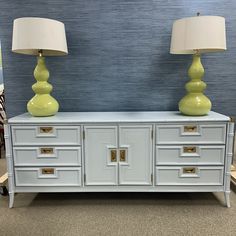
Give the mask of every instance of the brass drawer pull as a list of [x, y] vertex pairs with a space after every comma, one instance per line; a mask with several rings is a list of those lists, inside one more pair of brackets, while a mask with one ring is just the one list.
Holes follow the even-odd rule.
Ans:
[[189, 132], [189, 133], [193, 132], [197, 132], [197, 126], [184, 126], [184, 132]]
[[53, 131], [53, 127], [41, 127], [39, 128], [40, 132], [41, 133], [52, 133]]
[[117, 160], [117, 150], [111, 150], [111, 162], [116, 162]]
[[40, 148], [40, 153], [43, 154], [53, 154], [53, 148]]
[[185, 153], [196, 153], [196, 147], [185, 147], [183, 148], [184, 152]]
[[120, 162], [125, 162], [126, 160], [126, 150], [120, 150]]
[[183, 173], [186, 174], [195, 174], [196, 172], [196, 168], [194, 167], [190, 167], [192, 168], [183, 168]]
[[54, 168], [43, 168], [42, 170], [42, 174], [54, 174]]

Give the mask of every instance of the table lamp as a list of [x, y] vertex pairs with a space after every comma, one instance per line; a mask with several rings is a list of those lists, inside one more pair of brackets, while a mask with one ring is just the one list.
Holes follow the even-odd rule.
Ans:
[[31, 17], [22, 17], [14, 20], [13, 28], [12, 51], [16, 53], [31, 55], [37, 55], [37, 65], [34, 71], [34, 76], [37, 82], [33, 84], [32, 88], [36, 95], [28, 102], [27, 107], [28, 112], [33, 116], [51, 116], [56, 114], [59, 108], [59, 103], [49, 94], [52, 90], [52, 85], [47, 82], [49, 76], [49, 72], [45, 64], [45, 60], [44, 56], [59, 56], [68, 54], [66, 38], [65, 32], [65, 28], [63, 23], [55, 20], [43, 18]]
[[225, 22], [225, 18], [218, 16], [200, 16], [199, 13], [194, 17], [190, 17], [177, 20], [173, 23], [170, 51], [171, 54], [193, 54], [193, 60], [191, 65], [188, 71], [188, 74], [191, 79], [185, 86], [187, 91], [187, 95], [182, 98], [179, 103], [179, 108], [180, 112], [186, 115], [194, 116], [198, 116], [205, 115], [211, 110], [211, 101], [203, 93], [206, 87], [206, 83], [201, 80], [204, 74], [204, 69], [201, 63], [201, 59], [200, 57], [202, 53], [217, 52], [226, 50]]

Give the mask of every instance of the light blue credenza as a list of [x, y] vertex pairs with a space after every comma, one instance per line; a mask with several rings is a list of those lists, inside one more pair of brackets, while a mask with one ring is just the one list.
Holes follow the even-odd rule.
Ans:
[[6, 152], [9, 180], [10, 208], [14, 204], [14, 193], [25, 192], [154, 192], [224, 192], [227, 207], [230, 207], [230, 169], [232, 157], [234, 130], [234, 124], [229, 117], [213, 112], [206, 116], [194, 117], [184, 116], [177, 112], [60, 112], [56, 115], [51, 117], [33, 117], [26, 113], [8, 120], [5, 125]]

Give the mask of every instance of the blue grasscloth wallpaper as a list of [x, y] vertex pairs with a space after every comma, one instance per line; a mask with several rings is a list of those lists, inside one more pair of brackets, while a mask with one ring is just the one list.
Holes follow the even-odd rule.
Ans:
[[185, 92], [183, 88], [187, 80], [187, 68], [192, 60], [190, 55], [169, 55], [169, 48], [172, 24], [175, 19], [196, 15], [197, 11], [204, 15], [218, 15], [226, 17], [227, 31], [227, 51], [223, 53], [204, 54], [202, 59], [205, 69], [205, 75], [204, 79], [208, 85], [206, 93], [213, 102], [213, 110], [229, 115], [236, 115], [236, 0], [230, 0], [100, 0], [16, 0], [0, 0], [0, 38], [2, 42], [3, 60], [3, 68], [5, 87], [7, 112], [9, 117], [25, 112], [27, 101], [34, 95], [30, 86], [34, 83], [33, 72], [36, 61], [35, 57], [16, 54], [11, 53], [12, 22], [15, 18], [29, 16], [45, 17], [59, 20], [65, 23], [69, 50], [69, 55], [64, 57], [47, 57], [47, 64], [51, 75], [49, 80], [54, 86], [53, 95], [60, 102], [60, 111], [124, 111], [147, 110], [178, 110], [177, 103]]

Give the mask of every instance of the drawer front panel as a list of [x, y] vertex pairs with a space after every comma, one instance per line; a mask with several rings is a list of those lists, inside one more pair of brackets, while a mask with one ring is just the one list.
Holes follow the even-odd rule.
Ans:
[[79, 147], [15, 147], [13, 148], [14, 158], [14, 162], [15, 166], [80, 166], [81, 164], [81, 148]]
[[224, 124], [175, 124], [171, 125], [167, 124], [165, 125], [157, 125], [156, 128], [156, 144], [212, 144], [225, 144], [226, 129], [226, 125]]
[[225, 167], [202, 167], [204, 166], [198, 167], [189, 166], [187, 167], [156, 167], [156, 179], [155, 181], [156, 185], [191, 185], [195, 186], [200, 185], [198, 186], [207, 185], [223, 185], [223, 174], [224, 170], [222, 169]]
[[176, 165], [180, 164], [189, 165], [224, 165], [225, 148], [226, 147], [222, 145], [220, 146], [206, 146], [196, 145], [198, 146], [192, 145], [183, 145], [181, 146], [156, 146], [156, 165]]
[[28, 145], [26, 146], [43, 145], [80, 145], [81, 141], [81, 135], [80, 126], [47, 126], [43, 125], [45, 126], [13, 126], [12, 129], [13, 145], [18, 146], [23, 146]]
[[81, 168], [79, 167], [68, 168], [56, 167], [55, 168], [51, 167], [46, 167], [44, 168], [15, 168], [15, 178], [16, 186], [81, 186]]

